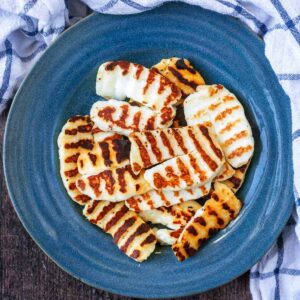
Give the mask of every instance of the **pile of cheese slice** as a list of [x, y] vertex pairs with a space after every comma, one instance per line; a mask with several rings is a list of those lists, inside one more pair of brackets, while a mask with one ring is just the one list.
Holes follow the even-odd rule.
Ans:
[[217, 231], [225, 227], [238, 215], [243, 203], [234, 195], [242, 183], [254, 150], [254, 143], [251, 128], [246, 118], [243, 107], [236, 97], [223, 86], [218, 84], [206, 85], [201, 75], [187, 59], [172, 58], [164, 59], [150, 69], [138, 64], [122, 61], [112, 61], [102, 64], [99, 68], [96, 80], [96, 94], [108, 100], [93, 103], [89, 116], [74, 116], [67, 121], [58, 138], [61, 178], [70, 197], [79, 204], [84, 206], [83, 213], [88, 220], [112, 236], [114, 243], [128, 256], [139, 262], [146, 260], [155, 249], [156, 243], [171, 245], [175, 255], [180, 262], [193, 255], [205, 241]]

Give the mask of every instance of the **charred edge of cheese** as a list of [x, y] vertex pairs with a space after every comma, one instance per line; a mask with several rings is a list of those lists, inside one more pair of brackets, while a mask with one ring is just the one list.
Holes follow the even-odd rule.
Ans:
[[144, 194], [132, 197], [124, 202], [128, 208], [137, 212], [145, 211], [150, 210], [164, 206], [164, 207], [168, 207], [191, 200], [198, 199], [205, 196], [209, 194], [211, 187], [211, 181], [202, 186], [191, 189], [181, 190], [177, 191], [157, 190], [152, 190]]
[[111, 169], [103, 171], [96, 175], [85, 175], [77, 180], [76, 185], [79, 191], [83, 193], [96, 200], [105, 200], [115, 202], [123, 201], [135, 195], [143, 194], [147, 192], [151, 189], [149, 185], [145, 180], [143, 174], [135, 175], [132, 171], [130, 165], [126, 165], [125, 167], [115, 169]]
[[232, 168], [228, 162], [226, 161], [225, 161], [220, 171], [220, 172], [217, 177], [215, 177], [214, 181], [224, 181], [230, 178], [235, 175], [236, 170]]
[[150, 167], [169, 159], [189, 153], [195, 150], [199, 152], [200, 156], [208, 163], [215, 165], [219, 160], [223, 160], [223, 153], [216, 139], [210, 129], [203, 125], [199, 124], [192, 126], [188, 126], [180, 128], [172, 128], [152, 130], [146, 130], [142, 132], [137, 132], [133, 133], [128, 137], [131, 142], [130, 161], [133, 171], [137, 174], [141, 169]]
[[124, 202], [115, 203], [104, 201], [98, 201], [92, 200], [84, 207], [83, 214], [91, 223], [96, 225], [104, 231], [112, 236], [115, 243], [121, 251], [131, 258], [138, 262], [142, 262], [148, 258], [154, 250], [157, 240], [154, 232], [147, 223], [144, 222], [135, 212], [131, 211], [125, 206]]
[[158, 72], [162, 75], [166, 77], [178, 87], [179, 87], [182, 93], [183, 98], [196, 91], [197, 86], [205, 84], [203, 77], [200, 74], [191, 64], [187, 59], [173, 57], [168, 59], [163, 59], [157, 64], [152, 67], [152, 69]]
[[70, 118], [63, 127], [58, 137], [58, 142], [60, 166], [60, 174], [64, 185], [71, 199], [81, 205], [85, 205], [90, 199], [90, 197], [81, 193], [76, 186], [76, 182], [81, 176], [78, 171], [77, 164], [78, 157], [83, 153], [87, 152], [91, 150], [93, 146], [92, 130], [93, 124], [89, 116], [81, 116], [77, 115]]
[[222, 183], [229, 187], [234, 193], [236, 193], [242, 185], [244, 181], [247, 170], [251, 162], [250, 160], [247, 164], [235, 170], [234, 174], [231, 177], [224, 181], [222, 181]]
[[238, 214], [242, 206], [241, 201], [237, 199], [231, 190], [224, 184], [217, 182], [215, 184], [215, 190], [212, 194], [210, 199], [206, 202], [202, 209], [200, 209], [188, 223], [182, 232], [176, 243], [172, 245], [173, 251], [179, 261], [182, 261], [195, 254], [197, 250], [201, 247], [202, 243], [212, 236], [216, 232], [226, 227]]
[[141, 212], [139, 215], [146, 222], [150, 222], [153, 224], [160, 224], [165, 226], [171, 229], [179, 229], [184, 226], [191, 218], [197, 210], [201, 208], [201, 205], [196, 201], [191, 200], [186, 202], [169, 207], [162, 207], [155, 209]]

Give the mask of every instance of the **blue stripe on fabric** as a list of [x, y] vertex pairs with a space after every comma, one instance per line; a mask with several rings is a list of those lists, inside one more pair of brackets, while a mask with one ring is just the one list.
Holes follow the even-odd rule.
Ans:
[[238, 5], [235, 5], [230, 2], [222, 0], [217, 0], [217, 1], [225, 6], [232, 8], [239, 14], [240, 14], [246, 18], [253, 21], [258, 30], [260, 35], [265, 35], [263, 34], [267, 33], [268, 29], [266, 25], [260, 21], [246, 10], [242, 7]]
[[103, 13], [104, 12], [108, 10], [114, 6], [118, 1], [119, 0], [111, 0], [104, 5], [96, 9], [96, 11]]
[[4, 44], [6, 49], [6, 57], [5, 68], [3, 76], [2, 83], [0, 90], [0, 102], [2, 102], [2, 99], [4, 95], [8, 88], [9, 84], [10, 77], [11, 73], [12, 59], [12, 45], [9, 40], [6, 39]]
[[275, 8], [278, 12], [288, 28], [300, 46], [300, 35], [299, 31], [295, 28], [295, 25], [293, 21], [290, 17], [285, 9], [279, 0], [271, 0], [272, 3]]
[[29, 36], [34, 36], [38, 34], [39, 33], [45, 37], [49, 36], [53, 34], [58, 34], [62, 32], [65, 28], [64, 26], [60, 26], [62, 27], [55, 28], [51, 28], [47, 31], [43, 31], [39, 32], [38, 30], [31, 31], [27, 31], [23, 29], [22, 32]]
[[[258, 279], [263, 280], [271, 277], [274, 276], [274, 271], [265, 273], [261, 273], [257, 271], [250, 273], [250, 279]], [[296, 276], [300, 276], [300, 270], [293, 269], [287, 268], [281, 268], [283, 269], [279, 270], [279, 274], [285, 275]]]
[[135, 2], [131, 0], [120, 0], [120, 1], [129, 6], [141, 11], [148, 10], [154, 7], [147, 7]]
[[[286, 31], [287, 30], [289, 30], [289, 28], [285, 23], [283, 24], [277, 24], [274, 26], [268, 29], [268, 33], [269, 33], [275, 30], [282, 29]], [[300, 15], [292, 19], [294, 26], [296, 26], [300, 21]]]
[[[27, 56], [20, 56], [13, 48], [12, 51], [12, 55], [20, 59], [21, 61], [26, 62], [27, 62], [33, 59], [37, 54], [47, 48], [47, 44], [43, 43], [45, 44], [40, 45], [34, 52]], [[0, 52], [0, 59], [4, 57], [6, 54], [6, 50]]]
[[293, 141], [300, 137], [300, 129], [297, 129], [294, 133], [293, 131], [292, 138]]
[[280, 268], [283, 262], [284, 252], [284, 247], [282, 234], [281, 233], [277, 241], [277, 247], [278, 255], [277, 260], [276, 267], [274, 271], [276, 285], [275, 287], [274, 300], [280, 300], [280, 283], [279, 276]]
[[300, 74], [287, 74], [283, 73], [281, 74], [277, 74], [278, 80], [282, 80], [280, 81], [287, 80], [300, 80]]
[[23, 8], [24, 13], [27, 13], [30, 9], [34, 7], [37, 2], [37, 0], [32, 0], [28, 1], [24, 6], [24, 10]]

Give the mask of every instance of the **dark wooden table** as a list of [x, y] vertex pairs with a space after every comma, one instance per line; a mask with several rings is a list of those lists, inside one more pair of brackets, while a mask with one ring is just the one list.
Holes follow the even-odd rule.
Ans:
[[[0, 170], [0, 188], [1, 202], [0, 225], [1, 236], [0, 243], [1, 258], [0, 265], [0, 270], [1, 292], [0, 299], [6, 300], [17, 299], [27, 300], [28, 299], [38, 299], [40, 300], [53, 299], [57, 300], [66, 299], [128, 299], [129, 298], [111, 294], [107, 292], [90, 287], [76, 279], [73, 278], [61, 269], [46, 256], [33, 241], [22, 226], [14, 210], [8, 195], [4, 180], [3, 167]], [[251, 295], [249, 289], [249, 283], [248, 272], [242, 276], [225, 285], [202, 294], [183, 298], [184, 299], [214, 299], [222, 300], [224, 299], [237, 300], [251, 299]], [[0, 118], [0, 136], [1, 166], [2, 164], [2, 143], [7, 114], [5, 113]]]

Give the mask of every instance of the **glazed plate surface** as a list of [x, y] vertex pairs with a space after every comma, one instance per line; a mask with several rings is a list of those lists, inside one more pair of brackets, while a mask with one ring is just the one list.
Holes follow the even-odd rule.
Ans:
[[[264, 43], [237, 20], [193, 6], [171, 3], [145, 13], [127, 16], [116, 16], [95, 14], [82, 21], [63, 34], [45, 53], [32, 70], [18, 92], [10, 111], [6, 129], [4, 148], [5, 174], [10, 195], [15, 208], [24, 226], [39, 246], [61, 267], [69, 273], [90, 285], [119, 294], [138, 297], [169, 297], [193, 294], [221, 285], [246, 271], [267, 251], [281, 231], [291, 212], [293, 201], [292, 194], [291, 129], [289, 100], [280, 86], [264, 54]], [[225, 229], [213, 237], [196, 255], [182, 263], [178, 263], [169, 246], [157, 248], [158, 253], [142, 264], [138, 264], [121, 253], [113, 243], [111, 238], [95, 226], [86, 221], [81, 213], [82, 208], [69, 199], [60, 179], [57, 145], [57, 137], [61, 128], [68, 118], [76, 114], [88, 114], [91, 106], [99, 98], [95, 93], [95, 80], [98, 65], [109, 60], [126, 60], [142, 64], [149, 67], [162, 59], [174, 56], [188, 58], [200, 72], [208, 84], [220, 83], [236, 94], [243, 105], [253, 130], [255, 141], [255, 153], [244, 184], [237, 196], [244, 201], [244, 206], [238, 218]]]

